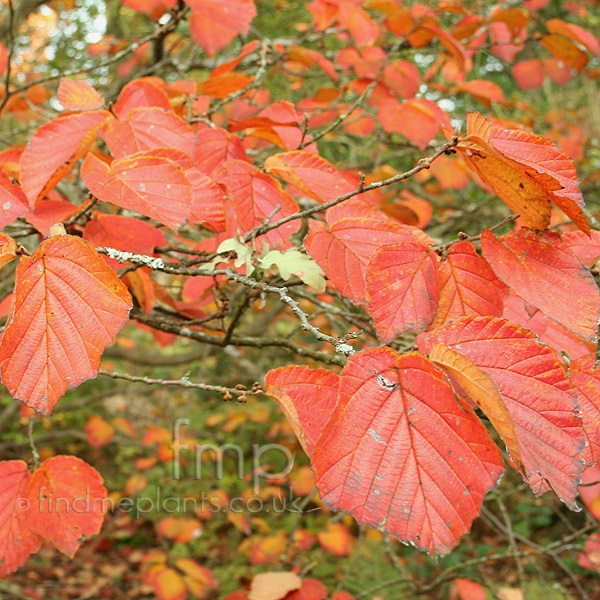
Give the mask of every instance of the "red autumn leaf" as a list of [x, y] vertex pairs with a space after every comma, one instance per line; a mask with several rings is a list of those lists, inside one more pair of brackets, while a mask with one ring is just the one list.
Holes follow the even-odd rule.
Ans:
[[192, 185], [181, 169], [172, 161], [150, 151], [136, 154], [113, 161], [110, 166], [91, 154], [87, 156], [81, 167], [81, 176], [88, 189], [100, 200], [111, 203], [126, 209], [133, 210], [158, 221], [175, 230], [179, 228], [190, 215], [192, 200]]
[[253, 0], [184, 0], [192, 9], [192, 14], [189, 21], [190, 33], [193, 40], [210, 56], [229, 45], [232, 40], [239, 34], [245, 35], [249, 32], [250, 23], [256, 15], [256, 8]]
[[578, 563], [581, 567], [593, 570], [600, 573], [600, 533], [591, 533], [586, 540], [582, 551], [578, 557]]
[[455, 589], [458, 596], [457, 600], [487, 600], [487, 595], [482, 585], [468, 579], [458, 578], [453, 581], [454, 590]]
[[27, 515], [27, 521], [30, 528], [45, 539], [52, 542], [58, 550], [72, 558], [85, 538], [99, 533], [103, 522], [105, 508], [104, 504], [107, 494], [102, 478], [95, 469], [77, 457], [71, 456], [56, 456], [45, 460], [33, 474], [27, 490], [27, 500], [31, 503]]
[[[547, 139], [525, 131], [505, 129], [500, 127], [491, 127], [491, 144], [505, 156], [514, 161], [534, 169], [539, 173], [545, 173], [559, 182], [562, 188], [553, 194], [560, 199], [564, 198], [570, 200], [579, 207], [583, 207], [583, 200], [576, 171], [572, 160]], [[566, 213], [565, 209], [557, 199], [553, 198], [554, 203]]]
[[64, 109], [72, 111], [80, 111], [91, 110], [99, 108], [104, 104], [104, 100], [100, 94], [96, 91], [92, 85], [85, 81], [81, 80], [77, 81], [63, 77], [61, 78], [58, 90], [58, 100]]
[[489, 24], [490, 41], [492, 53], [508, 63], [512, 63], [521, 50], [525, 48], [524, 40], [527, 36], [527, 32], [524, 28], [519, 32], [512, 31], [508, 24], [503, 21], [494, 21]]
[[358, 521], [400, 538], [434, 554], [448, 553], [457, 543], [460, 537], [469, 531], [472, 521], [479, 513], [484, 494], [495, 485], [503, 469], [500, 455], [483, 426], [469, 408], [458, 404], [443, 374], [422, 355], [415, 353], [399, 355], [390, 348], [376, 348], [357, 353], [350, 358], [340, 376], [340, 399], [314, 450], [312, 461], [321, 498], [333, 509], [350, 511]]
[[188, 221], [191, 223], [199, 223], [217, 232], [225, 231], [226, 226], [225, 207], [224, 200], [225, 192], [222, 187], [209, 176], [196, 167], [192, 167], [185, 170], [185, 174], [190, 181], [192, 186], [192, 203], [190, 215]]
[[247, 156], [240, 140], [237, 136], [229, 134], [226, 130], [217, 128], [209, 128], [198, 132], [193, 157], [194, 166], [203, 172], [210, 174], [227, 162], [235, 160], [247, 161]]
[[8, 65], [8, 51], [5, 45], [0, 42], [0, 75], [4, 75], [7, 69]]
[[[249, 126], [248, 134], [271, 142], [286, 150], [294, 150], [302, 143], [310, 139], [306, 132], [301, 118], [292, 103], [285, 101], [278, 101], [259, 112], [256, 118], [266, 120], [264, 125], [256, 127]], [[231, 121], [228, 129], [235, 130], [241, 126], [239, 122]], [[316, 147], [313, 143], [306, 148], [316, 153]], [[243, 122], [252, 122], [251, 119], [247, 119]]]
[[415, 143], [420, 149], [425, 149], [441, 127], [452, 129], [448, 115], [433, 101], [422, 98], [414, 98], [401, 103], [394, 100], [385, 101], [382, 105], [379, 112], [379, 119], [385, 131], [389, 133], [399, 133]]
[[344, 179], [336, 168], [326, 160], [315, 154], [305, 151], [294, 151], [272, 155], [265, 161], [265, 170], [289, 183], [293, 184], [312, 198], [320, 202], [326, 203], [354, 190], [354, 186]]
[[50, 230], [53, 225], [65, 221], [78, 212], [82, 208], [63, 199], [49, 200], [41, 200], [33, 211], [28, 211], [24, 216], [25, 220], [36, 228], [42, 235], [47, 236], [50, 234]]
[[479, 113], [470, 113], [467, 117], [467, 136], [460, 139], [458, 146], [468, 166], [475, 171], [514, 212], [520, 214], [524, 225], [538, 229], [546, 229], [550, 223], [551, 202], [555, 203], [582, 231], [589, 232], [589, 225], [582, 212], [583, 202], [574, 165], [570, 158], [547, 139], [525, 131], [495, 127]]
[[499, 279], [512, 289], [529, 304], [539, 309], [547, 316], [586, 340], [595, 341], [600, 314], [600, 291], [591, 273], [571, 254], [560, 247], [560, 238], [555, 234], [548, 233], [543, 236], [529, 230], [523, 230], [497, 238], [486, 228], [481, 237], [482, 252], [484, 257], [492, 267]]
[[310, 456], [321, 432], [327, 423], [332, 412], [337, 402], [338, 394], [339, 376], [333, 372], [322, 369], [310, 369], [309, 367], [292, 365], [269, 371], [265, 378], [264, 390], [266, 394], [277, 402], [282, 410], [304, 449], [306, 453]]
[[596, 364], [595, 358], [584, 358], [570, 362], [570, 377], [577, 394], [577, 398], [584, 430], [588, 443], [584, 451], [584, 458], [588, 464], [594, 464], [600, 461], [600, 370]]
[[555, 350], [560, 360], [564, 362], [563, 353], [567, 354], [570, 360], [580, 358], [595, 351], [595, 345], [574, 334], [562, 325], [551, 319], [540, 310], [529, 305], [512, 291], [504, 303], [503, 318], [535, 333], [541, 343], [549, 346]]
[[591, 230], [588, 236], [580, 231], [573, 231], [562, 235], [562, 242], [561, 247], [565, 248], [570, 253], [577, 257], [586, 267], [593, 267], [600, 258], [600, 231], [596, 230]]
[[348, 29], [357, 46], [359, 47], [372, 45], [377, 39], [379, 35], [379, 27], [371, 18], [367, 12], [351, 0], [344, 0], [340, 3], [338, 15], [339, 22], [342, 27]]
[[542, 85], [544, 78], [544, 67], [542, 61], [538, 59], [528, 59], [515, 64], [511, 68], [511, 72], [513, 76], [522, 90], [534, 89]]
[[326, 600], [328, 597], [328, 591], [323, 583], [315, 579], [304, 579], [303, 578], [301, 588], [290, 592], [284, 597], [284, 600]]
[[130, 82], [125, 85], [120, 93], [116, 103], [112, 107], [112, 111], [118, 119], [127, 120], [130, 112], [135, 109], [143, 107], [156, 107], [169, 112], [171, 108], [168, 97], [164, 91], [153, 82], [152, 78], [141, 78]]
[[114, 437], [115, 431], [111, 424], [107, 422], [101, 417], [97, 415], [91, 415], [84, 427], [84, 431], [86, 432], [88, 443], [94, 448], [101, 448], [110, 442]]
[[[155, 247], [165, 245], [167, 241], [162, 231], [143, 221], [130, 217], [100, 213], [95, 213], [93, 217], [86, 225], [82, 234], [83, 239], [89, 242], [96, 247], [108, 247], [136, 254], [153, 255]], [[102, 256], [104, 260], [116, 271], [124, 266], [114, 259]]]
[[27, 199], [21, 188], [17, 183], [13, 183], [7, 175], [0, 169], [0, 229], [11, 223], [20, 216], [24, 214], [28, 210]]
[[111, 115], [106, 111], [91, 111], [57, 118], [42, 125], [36, 132], [20, 158], [20, 183], [32, 209], [38, 201], [48, 193], [72, 168], [79, 159], [86, 153], [96, 137], [98, 128]]
[[[229, 201], [233, 208], [233, 214], [227, 211], [226, 216], [228, 220], [228, 232], [235, 236], [237, 228], [244, 234], [264, 223], [267, 218], [271, 217], [271, 222], [275, 222], [298, 212], [299, 208], [297, 203], [287, 192], [283, 191], [279, 182], [272, 177], [258, 170], [252, 165], [244, 161], [236, 160], [225, 163], [220, 173], [215, 179], [227, 188], [229, 195]], [[299, 220], [294, 220], [265, 234], [264, 238], [271, 247], [289, 247], [289, 237], [299, 230], [300, 224]]]
[[0, 578], [13, 572], [24, 563], [30, 555], [38, 551], [43, 540], [29, 528], [26, 509], [27, 507], [25, 499], [27, 487], [31, 478], [25, 462], [18, 460], [0, 462]]
[[127, 120], [110, 119], [100, 130], [100, 134], [105, 141], [112, 155], [117, 159], [143, 151], [161, 148], [170, 148], [182, 152], [189, 157], [193, 156], [195, 145], [195, 136], [190, 126], [182, 119], [170, 111], [157, 107], [141, 107], [131, 110], [127, 115]]
[[388, 343], [403, 333], [424, 331], [431, 323], [438, 309], [439, 291], [437, 272], [436, 255], [429, 252], [428, 245], [415, 242], [406, 242], [381, 247], [373, 255], [367, 267], [366, 274], [368, 313], [373, 319], [378, 336], [382, 343]]
[[382, 79], [384, 84], [393, 92], [403, 99], [409, 99], [414, 97], [418, 91], [421, 83], [421, 77], [418, 69], [413, 63], [402, 60], [397, 60], [384, 68]]
[[[565, 371], [550, 348], [540, 344], [533, 333], [500, 319], [489, 317], [466, 317], [444, 324], [426, 337], [426, 349], [429, 354], [438, 346], [446, 347], [467, 360], [493, 381], [510, 416], [518, 448], [497, 422], [492, 421], [505, 439], [513, 459], [522, 468], [525, 477], [535, 494], [539, 495], [551, 489], [570, 507], [576, 508], [577, 483], [582, 466], [583, 434], [577, 412], [576, 395]], [[476, 402], [479, 396], [475, 381], [459, 380], [463, 388], [470, 387], [467, 391]], [[497, 407], [501, 413], [503, 408], [478, 402], [484, 411], [493, 418], [492, 410]], [[444, 365], [454, 375], [465, 371], [465, 365], [457, 361], [458, 368], [456, 372], [448, 362]]]
[[397, 224], [388, 220], [367, 218], [345, 218], [326, 226], [319, 222], [311, 221], [311, 230], [304, 243], [307, 250], [323, 270], [331, 282], [343, 296], [347, 297], [356, 304], [365, 304], [367, 295], [365, 274], [368, 263], [374, 252], [381, 246], [388, 244], [417, 241], [412, 232], [413, 228]]
[[69, 389], [96, 375], [103, 349], [110, 343], [126, 321], [131, 307], [131, 299], [127, 290], [90, 244], [77, 237], [69, 236], [57, 236], [44, 241], [32, 257], [23, 256], [17, 268], [13, 314], [0, 343], [0, 370], [3, 382], [10, 394], [42, 414], [50, 415], [58, 399]]
[[460, 317], [470, 315], [481, 315], [502, 316], [504, 298], [506, 294], [505, 286], [500, 282], [487, 262], [478, 255], [472, 243], [467, 241], [463, 241], [451, 246], [448, 250], [444, 260], [438, 265], [438, 276], [440, 292], [438, 309], [431, 328], [435, 328], [447, 321]]
[[359, 197], [353, 197], [345, 201], [337, 204], [326, 210], [326, 220], [331, 225], [338, 221], [348, 218], [354, 218], [361, 219], [365, 218], [372, 219], [379, 221], [389, 221], [394, 224], [396, 222], [380, 209], [380, 205], [376, 202]]
[[572, 79], [573, 75], [571, 68], [558, 58], [552, 57], [542, 59], [545, 71], [549, 78], [558, 85], [563, 86]]

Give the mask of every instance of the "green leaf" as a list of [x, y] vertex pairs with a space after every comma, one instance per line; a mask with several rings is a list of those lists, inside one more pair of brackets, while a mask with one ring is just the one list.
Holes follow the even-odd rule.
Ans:
[[237, 238], [230, 238], [232, 239], [224, 240], [219, 246], [216, 252], [221, 253], [234, 251], [237, 255], [234, 264], [237, 268], [245, 264], [245, 274], [250, 275], [254, 269], [252, 262], [252, 252], [251, 248], [244, 244]]
[[276, 266], [281, 276], [286, 280], [292, 275], [298, 276], [303, 282], [312, 287], [319, 292], [324, 292], [326, 287], [324, 272], [320, 267], [311, 257], [296, 250], [288, 250], [284, 252], [275, 250], [269, 252], [260, 261], [263, 268], [269, 268], [272, 266]]

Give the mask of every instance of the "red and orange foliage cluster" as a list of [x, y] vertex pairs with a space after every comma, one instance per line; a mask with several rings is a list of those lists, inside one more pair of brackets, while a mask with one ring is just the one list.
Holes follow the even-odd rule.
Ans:
[[[118, 63], [122, 78], [151, 63], [151, 44], [175, 38], [173, 53], [180, 50], [185, 30], [214, 65], [200, 77], [147, 76], [131, 79], [114, 99], [79, 77], [36, 83], [34, 73], [4, 89], [3, 114], [36, 126], [28, 142], [0, 152], [1, 266], [19, 260], [0, 348], [1, 380], [10, 394], [43, 415], [50, 415], [64, 392], [97, 374], [102, 353], [129, 318], [155, 331], [157, 343], [169, 344], [178, 336], [217, 346], [279, 347], [292, 364], [267, 373], [263, 392], [278, 402], [310, 458], [320, 496], [331, 507], [433, 554], [447, 554], [469, 530], [487, 491], [496, 486], [505, 468], [501, 453], [479, 416], [484, 415], [503, 442], [511, 464], [537, 495], [551, 491], [574, 510], [582, 471], [600, 460], [600, 373], [595, 356], [600, 315], [600, 292], [592, 269], [600, 255], [600, 237], [586, 211], [575, 164], [585, 155], [586, 132], [557, 113], [540, 114], [516, 91], [598, 76], [599, 40], [585, 28], [549, 14], [544, 0], [471, 12], [461, 1], [410, 5], [394, 0], [314, 0], [306, 5], [308, 20], [297, 23], [298, 40], [255, 39], [241, 46], [236, 37], [248, 35], [257, 10], [253, 0], [123, 0], [124, 5], [157, 19], [156, 33], [133, 44], [105, 38], [88, 49], [97, 60]], [[23, 461], [0, 462], [0, 572], [13, 572], [46, 539], [71, 557], [84, 537], [99, 531], [102, 511], [48, 516], [20, 510], [20, 500], [35, 497], [42, 483], [51, 494], [70, 497], [91, 484], [96, 498], [107, 495], [97, 472], [77, 458], [64, 456], [47, 460], [30, 475]], [[248, 292], [245, 309], [261, 296], [287, 305], [289, 318], [307, 331], [295, 339], [240, 335], [234, 310], [213, 301], [233, 287]], [[204, 567], [181, 558], [172, 569], [160, 554], [147, 559], [147, 581], [199, 596], [216, 584]], [[469, 235], [438, 227], [462, 213], [461, 200], [451, 192], [468, 190], [482, 202], [498, 197], [512, 212]], [[412, 168], [399, 172], [391, 159], [371, 161], [367, 174], [322, 150], [351, 139], [357, 144], [376, 138], [373, 152], [385, 158], [404, 148], [414, 159]], [[515, 78], [511, 96], [475, 66], [485, 51]], [[112, 425], [97, 423], [89, 429], [100, 446], [115, 433]], [[87, 191], [78, 198], [65, 198], [57, 187], [66, 178]], [[51, 99], [63, 112], [40, 123], [38, 108]], [[290, 598], [325, 597], [300, 591], [301, 581], [288, 573]], [[176, 540], [188, 530], [165, 522], [165, 535]], [[261, 598], [260, 588], [274, 583], [256, 580], [248, 598]], [[18, 240], [34, 232], [41, 242], [35, 249]], [[0, 45], [0, 70], [7, 71], [9, 52]], [[276, 95], [279, 76], [294, 101]], [[547, 136], [532, 132], [545, 116]], [[565, 3], [567, 10], [585, 10], [584, 3]], [[418, 181], [421, 197], [403, 184]], [[464, 134], [453, 130], [458, 121], [467, 121]]]

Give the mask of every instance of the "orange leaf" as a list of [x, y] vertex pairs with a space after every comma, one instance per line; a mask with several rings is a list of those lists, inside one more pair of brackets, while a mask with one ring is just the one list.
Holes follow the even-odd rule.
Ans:
[[484, 258], [489, 262], [498, 278], [511, 288], [530, 305], [541, 310], [544, 314], [586, 340], [595, 341], [600, 317], [600, 291], [591, 273], [571, 254], [559, 246], [557, 234], [547, 234], [542, 236], [526, 229], [497, 238], [486, 228], [481, 237], [481, 245]]
[[326, 550], [335, 556], [348, 556], [351, 551], [353, 543], [352, 537], [345, 526], [341, 523], [328, 523], [326, 529], [317, 533], [317, 538], [320, 545]]
[[468, 579], [458, 578], [453, 581], [454, 590], [455, 589], [458, 596], [457, 600], [487, 600], [487, 595], [482, 585]]
[[600, 459], [600, 370], [597, 366], [594, 358], [584, 358], [570, 362], [570, 378], [577, 392], [577, 398], [582, 418], [583, 427], [588, 443], [583, 451], [587, 464], [596, 464]]
[[90, 445], [95, 448], [99, 448], [104, 446], [110, 442], [114, 437], [115, 431], [113, 427], [101, 417], [97, 415], [91, 415], [84, 428]]
[[158, 600], [185, 600], [189, 594], [183, 577], [173, 569], [162, 566], [157, 568], [152, 577], [152, 584]]
[[58, 100], [64, 109], [72, 111], [82, 111], [96, 109], [100, 107], [104, 104], [104, 100], [100, 94], [96, 91], [92, 85], [87, 82], [82, 80], [78, 81], [62, 77], [58, 89]]
[[1, 232], [0, 233], [0, 269], [11, 261], [17, 257], [17, 248], [16, 243], [13, 238]]
[[[506, 420], [506, 413], [502, 405], [493, 403], [495, 394], [487, 379], [482, 379], [479, 371], [484, 372], [493, 382], [510, 416], [516, 435], [519, 455], [513, 459], [523, 466], [524, 477], [537, 496], [552, 489], [567, 506], [576, 510], [577, 484], [583, 463], [581, 455], [584, 439], [578, 412], [575, 393], [563, 365], [559, 363], [553, 350], [539, 343], [534, 334], [506, 321], [492, 317], [464, 317], [447, 323], [427, 335], [424, 349], [443, 359], [444, 365], [448, 364], [453, 375], [465, 367], [470, 370], [463, 373], [463, 379], [485, 411], [490, 411], [492, 423], [497, 424], [511, 452], [515, 451], [513, 435]], [[437, 345], [448, 348], [472, 363], [463, 365], [453, 353], [447, 358]]]
[[[83, 239], [90, 242], [96, 247], [108, 247], [137, 254], [153, 255], [155, 247], [166, 244], [166, 240], [162, 231], [145, 222], [135, 218], [118, 215], [106, 214], [97, 212], [86, 225], [82, 234]], [[114, 259], [104, 256], [102, 257], [115, 271], [120, 269], [124, 266]]]
[[44, 236], [48, 236], [53, 225], [67, 220], [82, 208], [63, 199], [53, 200], [44, 200], [37, 203], [36, 208], [32, 211], [28, 211], [24, 216], [25, 220], [32, 225]]
[[589, 233], [589, 226], [581, 210], [583, 202], [574, 165], [570, 158], [547, 139], [525, 131], [492, 127], [491, 123], [479, 113], [470, 113], [467, 117], [467, 136], [460, 139], [458, 146], [468, 166], [515, 212], [520, 214], [524, 225], [537, 229], [546, 229], [550, 223], [551, 200], [581, 229]]
[[110, 167], [90, 153], [81, 166], [81, 175], [90, 192], [102, 200], [139, 213], [154, 219], [176, 230], [185, 222], [190, 213], [192, 201], [192, 186], [189, 180], [181, 170], [173, 161], [149, 151], [139, 153], [113, 161]]
[[20, 183], [32, 209], [40, 199], [44, 197], [72, 168], [79, 159], [86, 153], [96, 137], [98, 129], [101, 125], [111, 114], [106, 111], [92, 111], [56, 118], [42, 125], [36, 132], [20, 158]]
[[444, 374], [420, 353], [400, 355], [390, 348], [383, 347], [362, 351], [350, 357], [340, 376], [339, 401], [314, 450], [312, 462], [321, 499], [335, 510], [347, 510], [361, 523], [398, 537], [434, 554], [447, 553], [469, 529], [472, 521], [479, 513], [483, 497], [496, 483], [503, 469], [501, 456], [489, 437], [486, 429], [469, 408], [458, 404]]
[[121, 91], [117, 101], [112, 107], [112, 111], [120, 120], [127, 120], [130, 111], [137, 108], [146, 107], [157, 107], [167, 111], [171, 111], [171, 106], [165, 92], [152, 82], [152, 78], [140, 78], [126, 84]]
[[379, 27], [371, 18], [368, 13], [351, 1], [346, 1], [341, 3], [338, 15], [339, 22], [341, 26], [347, 28], [358, 47], [369, 46], [373, 44], [377, 39], [379, 35]]
[[505, 286], [500, 282], [489, 265], [479, 256], [470, 242], [464, 241], [453, 245], [449, 248], [444, 261], [438, 265], [438, 275], [440, 291], [438, 311], [430, 328], [434, 328], [449, 320], [468, 315], [495, 316], [502, 316], [503, 303], [506, 292]]
[[101, 476], [88, 464], [75, 456], [55, 456], [45, 461], [33, 474], [26, 494], [30, 504], [27, 516], [30, 528], [45, 539], [51, 541], [58, 550], [72, 558], [85, 538], [99, 533], [104, 519], [104, 501], [107, 495]]
[[368, 313], [373, 319], [379, 340], [385, 344], [406, 332], [417, 333], [426, 329], [433, 320], [438, 306], [439, 290], [437, 274], [436, 255], [429, 252], [428, 245], [414, 242], [407, 242], [383, 246], [376, 251], [369, 262], [366, 272]]
[[[226, 207], [226, 216], [228, 223], [228, 231], [233, 237], [238, 229], [245, 234], [261, 224], [270, 216], [274, 222], [296, 213], [299, 209], [296, 200], [281, 188], [281, 184], [271, 176], [258, 170], [252, 165], [244, 161], [236, 160], [228, 162], [224, 165], [220, 174], [216, 177], [217, 181], [225, 186], [229, 192]], [[289, 247], [289, 237], [299, 229], [300, 225], [299, 220], [293, 220], [278, 228], [271, 230], [262, 237], [273, 247]]]
[[264, 166], [265, 170], [294, 185], [314, 199], [324, 203], [328, 202], [352, 191], [355, 187], [344, 179], [335, 167], [326, 160], [315, 154], [305, 151], [293, 151], [273, 155], [267, 158]]
[[51, 414], [56, 402], [67, 390], [96, 375], [102, 350], [110, 343], [127, 319], [131, 304], [129, 292], [89, 243], [72, 236], [57, 236], [44, 241], [32, 257], [23, 256], [17, 268], [13, 316], [5, 330], [0, 347], [0, 368], [3, 383], [13, 397], [23, 400], [28, 406], [46, 415]]
[[24, 564], [28, 557], [40, 548], [42, 540], [39, 536], [31, 531], [27, 522], [26, 506], [24, 499], [31, 476], [27, 469], [26, 463], [18, 460], [0, 462], [0, 578], [11, 573]]
[[395, 132], [401, 134], [413, 142], [421, 149], [425, 149], [441, 127], [452, 128], [448, 115], [434, 102], [423, 98], [415, 98], [399, 104], [396, 100], [387, 100], [381, 106], [379, 113], [379, 119], [385, 131], [389, 133]]
[[120, 158], [134, 154], [138, 152], [160, 148], [170, 148], [181, 151], [187, 156], [191, 157], [195, 149], [195, 137], [190, 125], [172, 112], [159, 107], [142, 107], [131, 110], [127, 115], [127, 120], [110, 119], [101, 129], [100, 134], [105, 141], [112, 155], [116, 158]]
[[214, 98], [224, 98], [247, 87], [251, 83], [253, 78], [244, 73], [230, 71], [211, 76], [205, 81], [198, 84], [198, 92]]
[[511, 72], [513, 76], [522, 90], [534, 89], [542, 85], [544, 78], [544, 69], [542, 61], [538, 59], [528, 59], [515, 64], [511, 68]]
[[[324, 369], [310, 369], [309, 367], [293, 365], [269, 371], [266, 375], [264, 389], [266, 394], [277, 402], [299, 440], [306, 453], [311, 455], [315, 444], [331, 413], [337, 401], [339, 379], [338, 375]], [[319, 411], [313, 411], [314, 402], [318, 402]]]
[[567, 38], [557, 34], [547, 34], [540, 40], [540, 44], [546, 48], [553, 55], [577, 71], [581, 71], [588, 63], [588, 56]]
[[506, 446], [514, 462], [521, 468], [522, 463], [515, 426], [498, 388], [490, 376], [469, 359], [450, 348], [441, 344], [433, 344], [428, 354], [431, 361], [445, 369], [456, 381], [477, 405], [484, 412], [500, 435]]
[[551, 33], [558, 34], [571, 39], [581, 44], [591, 53], [596, 56], [600, 56], [600, 43], [597, 38], [593, 34], [581, 27], [575, 24], [566, 22], [557, 18], [546, 21], [546, 27]]

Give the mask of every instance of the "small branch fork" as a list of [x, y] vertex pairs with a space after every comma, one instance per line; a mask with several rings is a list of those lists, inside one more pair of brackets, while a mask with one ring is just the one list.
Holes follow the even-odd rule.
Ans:
[[172, 380], [158, 379], [141, 376], [135, 376], [127, 374], [100, 369], [98, 374], [115, 379], [120, 379], [132, 382], [138, 382], [151, 385], [170, 386], [174, 386], [220, 393], [227, 401], [235, 397], [238, 401], [242, 402], [249, 396], [258, 395], [263, 393], [261, 387], [256, 383], [250, 391], [243, 386], [239, 386], [234, 388], [207, 384], [198, 382], [194, 382], [184, 377], [180, 379]]
[[274, 223], [262, 225], [254, 229], [246, 234], [244, 241], [247, 242], [257, 236], [262, 235], [291, 221], [304, 218], [316, 213], [324, 211], [359, 194], [383, 187], [391, 185], [409, 178], [421, 171], [429, 168], [435, 159], [448, 152], [457, 145], [459, 137], [455, 135], [452, 139], [442, 145], [431, 155], [420, 160], [417, 165], [408, 171], [401, 173], [387, 179], [381, 180], [365, 186], [362, 182], [356, 189], [329, 202], [312, 207], [284, 218]]

